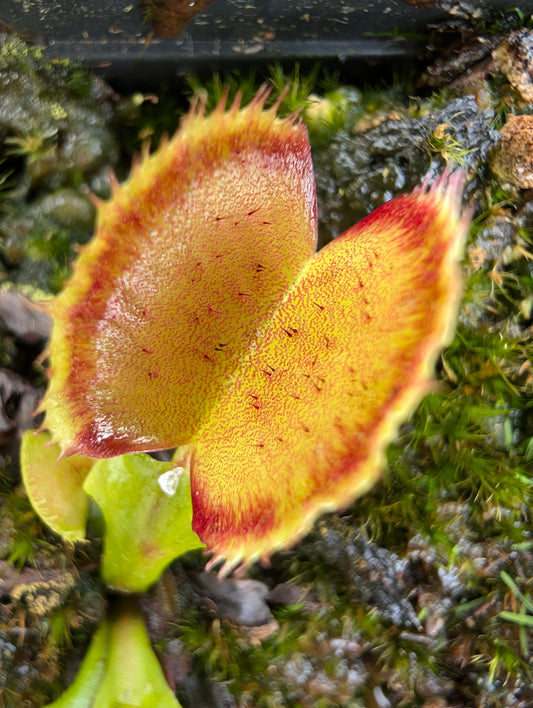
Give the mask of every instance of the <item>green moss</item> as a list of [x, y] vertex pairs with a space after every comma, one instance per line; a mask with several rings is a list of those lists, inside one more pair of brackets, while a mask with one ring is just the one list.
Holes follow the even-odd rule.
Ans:
[[0, 52], [0, 128], [3, 138], [0, 150], [1, 174], [0, 235], [0, 253], [7, 276], [18, 283], [36, 284], [47, 291], [56, 292], [60, 289], [75, 251], [75, 245], [88, 239], [93, 229], [94, 209], [88, 198], [89, 189], [101, 196], [108, 196], [108, 184], [103, 170], [117, 163], [119, 155], [118, 144], [111, 127], [114, 110], [111, 92], [104, 90], [103, 84], [77, 65], [64, 60], [49, 59], [38, 49], [27, 45], [17, 38], [8, 38], [3, 42]]
[[431, 134], [428, 139], [428, 143], [430, 151], [442, 157], [446, 163], [462, 166], [465, 162], [465, 158], [472, 150], [465, 149], [450, 130], [446, 124], [440, 124]]

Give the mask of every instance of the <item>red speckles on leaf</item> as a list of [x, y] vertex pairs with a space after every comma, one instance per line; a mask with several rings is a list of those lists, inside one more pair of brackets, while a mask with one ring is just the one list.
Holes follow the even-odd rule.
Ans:
[[[318, 253], [307, 265], [271, 319], [270, 325], [253, 343], [238, 372], [238, 385], [228, 390], [196, 437], [196, 455], [192, 473], [192, 489], [200, 491], [194, 498], [194, 528], [210, 549], [228, 561], [227, 568], [239, 562], [264, 556], [306, 532], [318, 513], [344, 505], [373, 484], [383, 463], [384, 450], [399, 425], [426, 392], [440, 347], [452, 334], [460, 287], [457, 260], [467, 221], [459, 218], [460, 179], [455, 175], [447, 187], [442, 181], [429, 191], [420, 190], [389, 203]], [[256, 510], [274, 503], [275, 519], [268, 529]], [[246, 534], [236, 532], [242, 519], [246, 521]], [[276, 377], [262, 374], [267, 367], [276, 373]], [[253, 406], [245, 395], [253, 389]], [[212, 520], [204, 527], [200, 519]]]
[[[303, 124], [277, 119], [274, 111], [263, 111], [264, 93], [245, 109], [220, 107], [205, 119], [201, 103], [193, 109], [174, 138], [136, 167], [128, 183], [114, 190], [113, 199], [99, 208], [97, 234], [78, 259], [74, 276], [54, 305], [55, 325], [50, 346], [54, 373], [44, 405], [49, 427], [53, 429], [67, 451], [84, 449], [88, 455], [111, 456], [121, 452], [171, 447], [190, 438], [206, 417], [259, 327], [263, 325], [314, 250], [316, 242], [316, 213], [310, 149]], [[149, 351], [152, 357], [139, 357], [139, 352]]]

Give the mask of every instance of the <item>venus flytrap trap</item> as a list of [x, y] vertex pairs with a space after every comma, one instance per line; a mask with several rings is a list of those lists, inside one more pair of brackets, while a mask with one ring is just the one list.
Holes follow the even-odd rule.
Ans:
[[68, 458], [60, 458], [60, 447], [56, 444], [52, 444], [50, 435], [46, 430], [36, 435], [28, 430], [23, 436], [21, 445], [20, 460], [23, 482], [30, 501], [34, 509], [50, 528], [70, 543], [84, 539], [89, 509], [89, 498], [83, 489], [83, 482], [95, 460], [85, 456], [73, 455]]
[[[76, 539], [83, 524], [86, 493], [100, 506], [106, 523], [102, 575], [116, 590], [140, 592], [156, 581], [166, 564], [188, 550], [204, 546], [223, 573], [265, 557], [301, 538], [322, 512], [344, 507], [374, 484], [383, 465], [386, 446], [431, 385], [435, 360], [453, 332], [460, 293], [458, 262], [469, 219], [460, 213], [462, 177], [450, 175], [387, 203], [316, 254], [317, 226], [315, 188], [307, 130], [297, 118], [278, 119], [276, 106], [265, 110], [266, 91], [261, 90], [247, 107], [222, 103], [207, 117], [203, 103], [197, 100], [175, 136], [134, 166], [128, 182], [114, 186], [111, 201], [98, 204], [97, 234], [81, 252], [72, 277], [50, 308], [55, 323], [50, 343], [50, 384], [41, 408], [53, 440], [46, 455], [32, 454], [32, 446], [51, 444], [43, 432], [38, 443], [25, 440], [25, 478], [38, 512], [62, 535], [73, 525]], [[48, 473], [57, 481], [63, 472], [78, 493], [77, 524], [57, 519], [58, 511], [34, 492]], [[171, 463], [157, 462], [145, 452], [178, 448]], [[79, 705], [112, 705], [111, 688], [104, 689], [109, 703], [87, 702]], [[83, 461], [81, 470], [69, 467], [72, 454]], [[98, 685], [113, 686], [105, 669]], [[107, 667], [104, 648], [97, 654]]]

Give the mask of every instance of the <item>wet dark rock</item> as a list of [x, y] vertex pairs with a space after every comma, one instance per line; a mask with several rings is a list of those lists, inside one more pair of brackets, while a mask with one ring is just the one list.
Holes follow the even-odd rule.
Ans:
[[0, 369], [0, 436], [5, 436], [16, 431], [21, 431], [33, 428], [35, 423], [33, 415], [41, 393], [19, 376], [8, 370]]
[[493, 65], [491, 53], [501, 40], [501, 35], [485, 36], [462, 19], [455, 19], [434, 28], [431, 34], [430, 49], [435, 57], [431, 64], [426, 68], [419, 81], [420, 85], [435, 88], [441, 88], [445, 86], [456, 86], [458, 82], [462, 82], [479, 73], [486, 75]]
[[187, 704], [196, 708], [237, 708], [237, 703], [229, 691], [226, 685], [204, 679], [192, 675], [186, 678], [184, 689], [184, 693], [187, 700]]
[[339, 132], [326, 147], [317, 149], [313, 156], [315, 167], [321, 231], [323, 240], [334, 237], [401, 191], [411, 191], [425, 176], [434, 180], [443, 170], [448, 159], [452, 165], [461, 166], [470, 179], [465, 193], [466, 199], [479, 185], [480, 167], [500, 136], [490, 125], [493, 114], [491, 110], [480, 111], [472, 95], [450, 101], [446, 107], [415, 118], [406, 117], [384, 120], [376, 126], [353, 136]]
[[[0, 254], [7, 269], [16, 269], [14, 279], [18, 282], [24, 282], [47, 291], [51, 273], [60, 266], [67, 267], [76, 245], [87, 241], [92, 233], [94, 225], [95, 209], [88, 196], [70, 187], [62, 187], [52, 191], [44, 193], [27, 202], [10, 201], [6, 208], [7, 214], [4, 218], [0, 218]], [[20, 273], [32, 269], [31, 276], [22, 277]], [[55, 261], [49, 262], [53, 254]]]
[[36, 200], [33, 206], [34, 212], [39, 213], [61, 228], [68, 229], [73, 236], [90, 236], [94, 227], [95, 207], [87, 196], [70, 187], [63, 187], [52, 192], [46, 193]]
[[469, 257], [474, 268], [492, 268], [496, 262], [503, 258], [505, 251], [514, 245], [517, 231], [517, 226], [514, 220], [501, 215], [488, 219], [483, 229], [480, 230], [476, 237], [475, 242], [469, 249]]
[[222, 580], [212, 573], [203, 572], [197, 577], [196, 581], [202, 594], [211, 607], [212, 611], [218, 616], [228, 618], [240, 625], [253, 627], [272, 623], [274, 619], [266, 602], [268, 594], [268, 587], [262, 582], [249, 579], [228, 579]]
[[18, 291], [13, 289], [0, 291], [0, 318], [3, 322], [5, 329], [26, 344], [31, 345], [41, 343], [48, 338], [50, 334], [52, 321], [50, 315], [38, 308]]
[[517, 91], [525, 103], [533, 103], [533, 31], [525, 28], [507, 35], [492, 53], [495, 65], [507, 78], [509, 82]]

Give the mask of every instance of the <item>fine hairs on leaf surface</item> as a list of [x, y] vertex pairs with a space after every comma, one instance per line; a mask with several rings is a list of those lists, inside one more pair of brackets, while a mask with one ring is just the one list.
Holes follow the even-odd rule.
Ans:
[[314, 178], [306, 129], [296, 118], [278, 119], [275, 106], [265, 111], [266, 90], [261, 90], [250, 104], [241, 108], [238, 98], [228, 109], [223, 100], [208, 117], [201, 102], [195, 102], [175, 136], [135, 166], [127, 183], [115, 185], [111, 200], [99, 205], [96, 235], [80, 254], [71, 280], [50, 307], [55, 322], [50, 344], [50, 387], [43, 402], [45, 424], [66, 455], [78, 453], [101, 458], [184, 445], [190, 465], [193, 528], [225, 573], [242, 561], [250, 563], [292, 543], [304, 534], [321, 512], [343, 507], [374, 484], [383, 465], [385, 447], [430, 386], [436, 357], [453, 332], [461, 287], [458, 262], [470, 218], [461, 214], [462, 177], [455, 173], [389, 202], [316, 254], [317, 219]]

